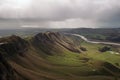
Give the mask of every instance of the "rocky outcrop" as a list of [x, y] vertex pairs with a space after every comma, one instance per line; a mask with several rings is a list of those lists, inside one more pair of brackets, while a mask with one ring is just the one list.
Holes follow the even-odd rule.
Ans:
[[23, 55], [23, 54], [27, 49], [28, 44], [27, 41], [26, 41], [23, 39], [15, 35], [12, 35], [12, 36], [4, 38], [1, 38], [0, 41], [1, 45], [0, 43], [0, 52], [1, 50], [4, 54], [8, 55], [11, 55], [16, 54]]
[[[73, 52], [80, 53], [81, 52], [79, 48], [77, 48], [75, 44], [74, 44], [72, 40], [65, 36], [60, 34], [61, 33], [55, 32], [47, 32], [45, 33], [40, 33], [36, 35], [33, 39], [33, 43], [38, 46], [40, 47], [41, 45], [45, 50], [44, 51], [48, 52], [54, 48], [58, 46], [60, 46], [64, 47], [64, 48], [69, 50]], [[49, 49], [49, 51], [46, 50]]]
[[98, 50], [101, 52], [111, 51], [111, 47], [109, 46], [105, 46], [101, 48]]

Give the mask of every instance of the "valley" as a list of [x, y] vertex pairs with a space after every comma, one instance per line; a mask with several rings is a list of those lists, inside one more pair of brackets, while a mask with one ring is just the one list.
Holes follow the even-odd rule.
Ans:
[[119, 37], [120, 33], [120, 28], [79, 28], [75, 29], [67, 30], [65, 32], [74, 34], [78, 34], [84, 36], [90, 40], [98, 41], [109, 42], [114, 42], [119, 43], [120, 41], [120, 35]]
[[120, 0], [0, 0], [0, 80], [120, 80]]
[[[120, 80], [120, 54], [111, 54], [111, 50], [114, 53], [119, 53], [120, 51], [120, 47], [115, 45], [97, 44], [90, 43], [85, 41], [79, 37], [72, 35], [65, 35], [61, 33], [57, 32], [52, 32], [48, 31], [46, 32], [38, 33], [38, 34], [30, 36], [23, 38], [20, 37], [15, 35], [7, 37], [4, 37], [0, 39], [0, 43], [6, 43], [0, 45], [0, 57], [2, 57], [0, 61], [0, 80], [88, 80]], [[110, 47], [110, 49], [105, 49], [105, 47]], [[11, 67], [7, 68], [8, 64]], [[100, 50], [104, 50], [103, 52]], [[9, 79], [8, 78], [9, 75]]]
[[66, 34], [75, 36], [79, 37], [85, 41], [89, 43], [98, 44], [104, 44], [111, 45], [120, 46], [120, 44], [119, 43], [109, 42], [97, 41], [89, 40], [84, 36], [77, 34], [64, 33]]

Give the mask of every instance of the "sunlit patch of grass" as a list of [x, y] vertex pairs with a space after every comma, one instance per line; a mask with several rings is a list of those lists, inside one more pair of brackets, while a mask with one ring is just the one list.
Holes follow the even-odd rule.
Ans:
[[[87, 55], [88, 57], [93, 59], [96, 60], [100, 60], [106, 62], [108, 62], [114, 65], [118, 64], [119, 65], [120, 65], [120, 54], [111, 54], [111, 52], [110, 51], [104, 52], [100, 52], [99, 49], [100, 48], [104, 46], [105, 45], [99, 44], [93, 44], [84, 42], [80, 45], [82, 45], [87, 48], [87, 51], [84, 53], [86, 53], [86, 57]], [[113, 52], [114, 52], [114, 51], [113, 50]], [[117, 53], [117, 52], [116, 51], [116, 53]], [[120, 67], [120, 66], [119, 66], [119, 67]]]

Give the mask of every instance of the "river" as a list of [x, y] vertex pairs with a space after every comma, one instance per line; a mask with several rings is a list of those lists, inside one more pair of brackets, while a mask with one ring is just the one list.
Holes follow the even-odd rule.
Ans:
[[87, 39], [85, 36], [77, 34], [65, 33], [66, 34], [75, 36], [79, 37], [85, 41], [89, 43], [99, 44], [103, 44], [112, 45], [120, 46], [120, 44], [119, 43], [109, 42], [96, 41], [91, 40], [93, 41]]

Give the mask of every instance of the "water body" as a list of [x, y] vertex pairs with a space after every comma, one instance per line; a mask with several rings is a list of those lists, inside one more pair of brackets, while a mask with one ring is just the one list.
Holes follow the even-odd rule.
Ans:
[[91, 40], [93, 41], [87, 39], [85, 36], [77, 34], [65, 33], [66, 34], [67, 34], [79, 37], [85, 41], [89, 43], [99, 44], [103, 44], [112, 45], [120, 46], [120, 44], [119, 43], [109, 42], [96, 41]]

